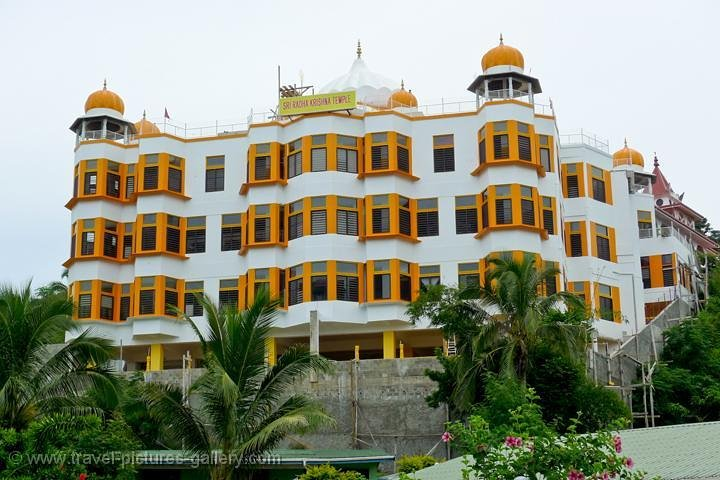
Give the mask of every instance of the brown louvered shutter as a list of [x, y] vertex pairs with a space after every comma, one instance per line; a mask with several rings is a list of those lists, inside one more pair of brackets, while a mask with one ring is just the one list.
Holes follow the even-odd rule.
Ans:
[[582, 234], [576, 233], [572, 233], [570, 236], [570, 257], [579, 257], [583, 256], [582, 241]]
[[568, 198], [579, 198], [579, 180], [577, 175], [569, 175], [566, 177], [567, 193]]
[[533, 226], [535, 225], [535, 221], [534, 202], [528, 199], [521, 199], [521, 206], [522, 222], [524, 225]]
[[388, 145], [377, 145], [371, 147], [371, 166], [372, 170], [381, 170], [389, 168]]
[[602, 180], [595, 178], [592, 179], [593, 193], [593, 198], [598, 201], [606, 203], [606, 199], [605, 182]]
[[265, 217], [263, 218], [256, 218], [254, 222], [255, 228], [255, 242], [269, 242], [270, 240], [271, 227], [270, 222], [270, 218]]
[[456, 209], [455, 213], [456, 229], [456, 234], [478, 233], [477, 218], [477, 208], [471, 208], [469, 209]]
[[315, 210], [311, 212], [311, 235], [319, 235], [327, 233], [327, 214], [326, 210]]
[[168, 168], [168, 190], [178, 193], [182, 193], [182, 189], [183, 179], [182, 170], [175, 168]]
[[433, 150], [433, 154], [434, 172], [451, 172], [455, 170], [454, 146], [447, 148], [436, 148]]
[[399, 230], [401, 234], [409, 236], [411, 235], [411, 215], [409, 211], [404, 209], [399, 209]]
[[554, 226], [554, 216], [552, 210], [545, 209], [543, 212], [543, 227], [549, 235], [555, 235]]
[[143, 187], [144, 190], [153, 190], [158, 188], [158, 166], [149, 166], [144, 168], [144, 172]]
[[397, 152], [398, 170], [408, 173], [410, 172], [409, 153], [408, 149], [399, 145], [397, 148]]
[[494, 157], [497, 161], [497, 159], [509, 159], [509, 142], [507, 134], [501, 134], [493, 136]]
[[376, 208], [372, 210], [372, 221], [373, 233], [388, 233], [390, 230], [390, 212], [389, 208]]
[[178, 292], [170, 290], [165, 290], [165, 315], [171, 316], [175, 316], [174, 308], [178, 308]]
[[435, 236], [439, 235], [439, 219], [437, 211], [423, 211], [417, 213], [417, 237]]
[[117, 256], [117, 244], [118, 238], [116, 234], [105, 232], [103, 240], [103, 255], [107, 257], [116, 258]]
[[156, 249], [156, 226], [146, 226], [142, 227], [141, 236], [141, 250], [145, 251], [154, 250]]
[[118, 198], [120, 197], [120, 183], [121, 179], [119, 175], [112, 173], [107, 173], [106, 178], [106, 187], [107, 195], [111, 197]]
[[496, 213], [496, 224], [501, 225], [506, 224], [510, 224], [513, 222], [512, 215], [512, 203], [511, 199], [495, 199]]
[[597, 236], [596, 240], [598, 255], [599, 258], [609, 261], [611, 260], [609, 239], [608, 238]]
[[521, 160], [530, 161], [532, 160], [531, 149], [531, 142], [529, 137], [521, 135], [518, 136], [519, 157]]
[[169, 252], [180, 253], [180, 242], [181, 236], [180, 229], [171, 227], [166, 227], [166, 250]]

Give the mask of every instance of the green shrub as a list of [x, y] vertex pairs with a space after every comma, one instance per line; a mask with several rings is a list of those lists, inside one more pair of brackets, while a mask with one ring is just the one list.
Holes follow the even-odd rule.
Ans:
[[365, 476], [355, 471], [342, 471], [330, 465], [319, 465], [317, 466], [312, 466], [307, 468], [306, 472], [298, 477], [298, 480], [367, 480]]
[[407, 456], [408, 455], [400, 457], [396, 462], [396, 471], [400, 473], [412, 473], [440, 462], [441, 460], [429, 455], [419, 455]]

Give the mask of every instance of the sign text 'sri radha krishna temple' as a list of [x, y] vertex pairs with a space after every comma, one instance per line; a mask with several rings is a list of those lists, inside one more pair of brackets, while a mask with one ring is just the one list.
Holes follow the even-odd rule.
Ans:
[[283, 116], [290, 116], [311, 113], [354, 109], [356, 106], [356, 91], [345, 91], [347, 92], [328, 93], [313, 95], [284, 98], [280, 99], [280, 108], [279, 113]]

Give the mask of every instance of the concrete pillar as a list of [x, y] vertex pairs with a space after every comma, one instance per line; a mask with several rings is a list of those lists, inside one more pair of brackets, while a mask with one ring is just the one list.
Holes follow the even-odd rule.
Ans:
[[315, 309], [310, 312], [310, 317], [309, 321], [310, 327], [310, 342], [309, 346], [310, 352], [315, 354], [319, 354], [319, 337], [320, 333], [319, 328], [320, 328], [319, 324], [318, 313]]
[[148, 357], [149, 358], [147, 371], [162, 371], [164, 367], [164, 348], [162, 344], [151, 344], [150, 347], [150, 351]]
[[277, 361], [277, 342], [275, 337], [268, 337], [265, 342], [266, 355], [267, 357], [267, 362], [269, 366], [274, 366]]
[[395, 359], [395, 346], [396, 345], [395, 338], [395, 331], [383, 331], [383, 359]]
[[359, 361], [360, 359], [360, 347], [359, 345], [355, 345], [354, 350], [354, 357], [355, 361]]
[[102, 121], [102, 127], [101, 134], [101, 138], [105, 139], [107, 135], [107, 120], [105, 117]]

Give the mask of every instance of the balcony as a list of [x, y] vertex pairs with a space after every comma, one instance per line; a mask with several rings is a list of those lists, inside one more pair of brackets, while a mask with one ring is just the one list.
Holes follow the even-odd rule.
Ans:
[[608, 140], [581, 129], [580, 131], [567, 134], [563, 134], [559, 135], [559, 139], [561, 146], [585, 145], [608, 154], [609, 154], [609, 144]]

